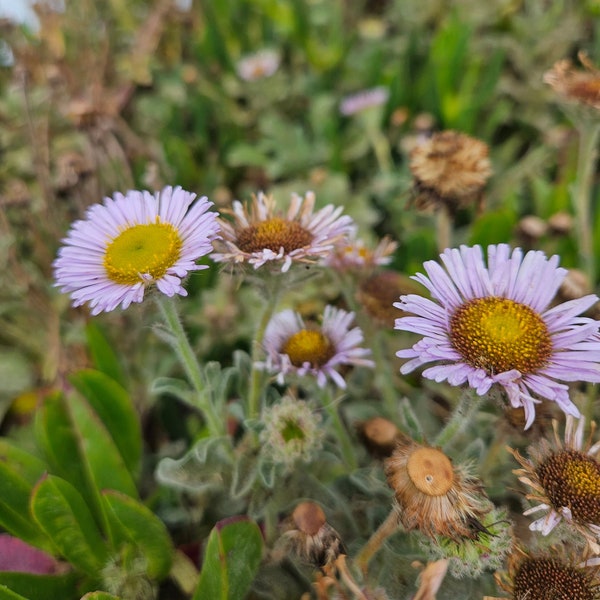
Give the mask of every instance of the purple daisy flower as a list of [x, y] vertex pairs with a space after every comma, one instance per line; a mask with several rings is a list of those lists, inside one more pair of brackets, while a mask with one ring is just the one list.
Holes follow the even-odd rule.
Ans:
[[266, 361], [257, 365], [277, 374], [277, 381], [282, 385], [287, 374], [310, 375], [315, 377], [319, 386], [324, 388], [328, 376], [338, 387], [345, 389], [346, 383], [336, 368], [342, 365], [351, 365], [373, 367], [374, 362], [365, 358], [371, 350], [359, 347], [363, 340], [362, 331], [357, 327], [350, 329], [355, 314], [330, 306], [326, 306], [321, 327], [307, 326], [299, 314], [289, 309], [276, 314], [269, 323], [265, 332], [263, 345], [267, 355]]
[[160, 292], [170, 297], [176, 294], [186, 297], [187, 293], [181, 281], [190, 271], [208, 268], [206, 265], [197, 265], [195, 260], [213, 251], [212, 241], [216, 239], [220, 230], [216, 213], [207, 211], [212, 205], [205, 196], [194, 202], [196, 195], [179, 188], [166, 187], [161, 192], [129, 191], [124, 195], [119, 193], [89, 208], [85, 219], [76, 221], [64, 240], [54, 264], [56, 284], [64, 292], [71, 294], [74, 307], [89, 302], [92, 315], [112, 311], [120, 305], [124, 310], [133, 302], [142, 302], [146, 288], [155, 284]]
[[565, 413], [578, 417], [579, 411], [570, 399], [568, 385], [562, 382], [581, 381], [600, 382], [600, 343], [597, 320], [579, 316], [596, 302], [598, 297], [592, 294], [548, 308], [568, 271], [558, 267], [559, 256], [546, 257], [541, 251], [524, 252], [518, 248], [511, 252], [508, 244], [489, 245], [487, 268], [481, 246], [448, 249], [440, 256], [445, 269], [434, 260], [423, 264], [427, 275], [417, 274], [414, 278], [430, 291], [432, 300], [411, 294], [403, 297], [394, 306], [413, 315], [396, 319], [395, 328], [424, 336], [411, 348], [397, 352], [397, 357], [411, 359], [400, 368], [403, 375], [427, 363], [439, 363], [424, 369], [423, 376], [438, 382], [447, 381], [452, 385], [468, 384], [480, 395], [486, 394], [494, 383], [504, 388], [512, 407], [524, 407], [527, 429], [535, 419], [535, 404], [544, 399], [556, 402]]

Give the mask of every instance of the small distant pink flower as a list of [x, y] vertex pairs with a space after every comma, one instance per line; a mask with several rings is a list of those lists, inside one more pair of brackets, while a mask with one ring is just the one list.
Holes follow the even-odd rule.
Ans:
[[384, 104], [388, 101], [389, 95], [389, 90], [385, 87], [379, 86], [344, 97], [341, 102], [339, 109], [341, 114], [345, 116], [350, 116], [369, 108], [379, 106]]
[[246, 81], [254, 81], [270, 77], [278, 70], [280, 63], [280, 58], [279, 53], [271, 49], [263, 49], [255, 53], [246, 55], [239, 60], [237, 64], [237, 72], [239, 77]]

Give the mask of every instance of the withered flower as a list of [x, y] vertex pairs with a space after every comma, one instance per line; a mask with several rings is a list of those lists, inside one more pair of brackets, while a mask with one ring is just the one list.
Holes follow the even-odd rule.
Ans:
[[413, 187], [416, 207], [422, 209], [444, 205], [452, 213], [457, 209], [473, 205], [477, 205], [481, 202], [485, 185], [492, 173], [487, 144], [460, 132], [448, 130], [433, 134], [430, 138], [418, 144], [411, 152], [410, 169], [414, 177]]
[[454, 466], [449, 458], [440, 449], [418, 443], [409, 438], [404, 438], [399, 441], [393, 455], [384, 463], [388, 483], [394, 492], [399, 520], [407, 530], [417, 529], [426, 535], [433, 538], [440, 535], [453, 539], [472, 538], [477, 536], [481, 518], [490, 510], [490, 504], [478, 479], [468, 474], [464, 468]]
[[397, 426], [391, 421], [382, 417], [373, 417], [362, 423], [357, 428], [358, 434], [365, 446], [373, 456], [380, 458], [389, 457], [395, 448], [398, 440], [402, 435]]
[[577, 57], [586, 70], [579, 70], [575, 68], [571, 61], [566, 59], [556, 62], [551, 69], [544, 74], [543, 80], [552, 87], [557, 94], [568, 101], [600, 109], [600, 72], [593, 64], [584, 52], [579, 52]]
[[332, 566], [339, 556], [346, 553], [338, 532], [328, 524], [323, 509], [317, 504], [313, 502], [302, 502], [296, 506], [289, 520], [290, 529], [283, 534], [282, 541], [292, 554], [302, 561], [312, 566], [325, 569]]

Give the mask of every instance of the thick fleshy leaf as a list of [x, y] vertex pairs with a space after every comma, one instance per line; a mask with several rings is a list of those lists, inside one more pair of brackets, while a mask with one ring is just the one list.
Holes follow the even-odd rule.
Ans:
[[174, 549], [168, 532], [162, 521], [148, 508], [136, 500], [126, 495], [113, 491], [106, 491], [102, 494], [106, 507], [106, 513], [111, 522], [111, 529], [116, 535], [120, 535], [121, 541], [127, 541], [134, 545], [146, 560], [147, 567], [146, 572], [152, 579], [160, 580], [167, 576], [171, 567]]
[[5, 530], [31, 545], [47, 550], [51, 550], [51, 544], [41, 529], [32, 521], [29, 509], [29, 501], [34, 485], [46, 470], [45, 464], [36, 457], [25, 452], [13, 446], [4, 439], [0, 439], [0, 526]]
[[68, 481], [56, 476], [50, 475], [45, 477], [37, 484], [31, 499], [31, 510], [35, 520], [41, 528], [51, 539], [61, 555], [75, 567], [93, 577], [97, 577], [98, 573], [105, 565], [109, 557], [108, 549], [93, 516], [79, 492]]
[[210, 534], [205, 553], [203, 565], [198, 586], [192, 600], [242, 600], [246, 595], [255, 576], [261, 561], [263, 544], [262, 536], [258, 527], [255, 523], [243, 517], [223, 520], [215, 526]]
[[99, 417], [111, 436], [129, 470], [134, 476], [139, 472], [142, 443], [139, 419], [129, 394], [121, 385], [104, 373], [89, 369], [76, 372], [69, 379], [74, 386], [87, 400]]
[[119, 358], [95, 321], [89, 321], [86, 327], [86, 336], [88, 347], [90, 351], [94, 365], [100, 371], [119, 384], [125, 386], [127, 381]]
[[28, 600], [65, 600], [78, 597], [77, 587], [80, 582], [80, 577], [74, 573], [70, 573], [66, 575], [33, 575], [28, 573], [10, 572], [0, 572], [0, 590], [7, 588], [17, 596], [4, 595], [0, 591], [0, 600], [11, 600], [22, 597]]
[[81, 600], [121, 600], [120, 598], [109, 593], [101, 591], [93, 591], [95, 592], [90, 592], [81, 597]]

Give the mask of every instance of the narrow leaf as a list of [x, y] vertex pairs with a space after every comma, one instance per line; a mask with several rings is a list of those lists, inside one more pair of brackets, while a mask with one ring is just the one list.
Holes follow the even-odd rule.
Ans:
[[121, 385], [105, 374], [98, 371], [89, 369], [79, 371], [70, 377], [70, 381], [74, 386], [87, 400], [99, 417], [111, 436], [130, 472], [134, 475], [139, 471], [142, 443], [139, 419], [129, 394]]
[[86, 338], [93, 362], [97, 369], [124, 387], [127, 381], [119, 358], [95, 321], [90, 321], [86, 326]]
[[82, 496], [69, 482], [56, 476], [48, 475], [38, 483], [31, 499], [31, 510], [35, 520], [51, 539], [62, 556], [78, 569], [95, 578], [108, 559], [108, 550], [96, 523]]

